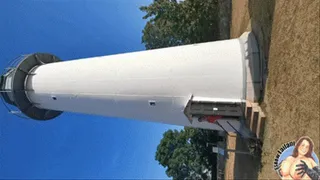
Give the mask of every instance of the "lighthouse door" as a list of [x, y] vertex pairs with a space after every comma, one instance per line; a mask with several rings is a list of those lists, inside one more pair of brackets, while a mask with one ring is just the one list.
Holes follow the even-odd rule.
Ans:
[[234, 99], [225, 99], [211, 98], [195, 97], [191, 97], [191, 98], [187, 104], [184, 111], [185, 114], [188, 118], [191, 121], [192, 117], [213, 116], [222, 116], [235, 117], [239, 117], [243, 116], [244, 108], [244, 103], [242, 100]]

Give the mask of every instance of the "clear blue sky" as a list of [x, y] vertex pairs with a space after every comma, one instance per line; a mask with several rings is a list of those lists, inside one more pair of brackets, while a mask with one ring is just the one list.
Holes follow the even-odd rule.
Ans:
[[[19, 179], [24, 178], [49, 178], [53, 179], [62, 178], [105, 178], [156, 179], [167, 178], [165, 171], [154, 158], [156, 147], [162, 137], [163, 132], [169, 129], [178, 127], [134, 120], [116, 119], [78, 114], [66, 113], [54, 120], [42, 122], [17, 118], [6, 111], [0, 103], [0, 179], [13, 178]], [[0, 0], [0, 68], [4, 69], [7, 62], [19, 55], [37, 52], [48, 52], [56, 55], [64, 60], [128, 52], [144, 50], [144, 46], [141, 43], [142, 30], [145, 24], [142, 18], [143, 14], [139, 11], [138, 6], [150, 4], [151, 0], [48, 0], [44, 1], [38, 0]]]

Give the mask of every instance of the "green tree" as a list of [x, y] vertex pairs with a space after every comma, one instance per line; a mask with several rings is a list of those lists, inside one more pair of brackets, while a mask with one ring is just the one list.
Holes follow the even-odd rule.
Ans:
[[185, 127], [184, 130], [179, 131], [175, 130], [169, 130], [165, 132], [161, 141], [157, 148], [155, 158], [162, 166], [166, 168], [166, 174], [170, 177], [181, 180], [182, 179], [188, 180], [189, 179], [210, 179], [211, 173], [215, 176], [215, 172], [211, 172], [212, 167], [215, 165], [215, 156], [211, 151], [206, 145], [209, 142], [213, 143], [220, 140], [218, 136], [216, 131], [213, 131], [201, 129], [197, 129]]
[[147, 14], [142, 18], [148, 20], [143, 31], [142, 43], [144, 43], [147, 49], [152, 49], [175, 46], [193, 43], [197, 43], [211, 41], [216, 39], [218, 30], [217, 24], [217, 0], [186, 0], [178, 3], [176, 0], [153, 0], [155, 1], [148, 6], [143, 6], [139, 9]]

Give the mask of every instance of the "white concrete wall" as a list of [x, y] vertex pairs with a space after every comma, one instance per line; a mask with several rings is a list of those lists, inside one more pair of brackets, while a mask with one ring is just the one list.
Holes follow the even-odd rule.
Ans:
[[[170, 124], [183, 125], [191, 125], [184, 115], [183, 110], [191, 95], [212, 98], [245, 99], [244, 85], [245, 83], [243, 57], [238, 39], [168, 48], [98, 57], [81, 59], [43, 65], [34, 70], [35, 75], [29, 77], [27, 81], [27, 89], [35, 90], [28, 93], [28, 98], [40, 108], [100, 115], [160, 122]], [[156, 100], [156, 106], [150, 106], [148, 100]], [[58, 100], [52, 100], [53, 95]], [[216, 124], [211, 126], [216, 129]]]

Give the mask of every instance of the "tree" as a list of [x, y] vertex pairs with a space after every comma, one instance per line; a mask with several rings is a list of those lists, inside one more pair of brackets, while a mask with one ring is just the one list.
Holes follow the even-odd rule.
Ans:
[[215, 162], [214, 159], [215, 155], [211, 151], [206, 145], [209, 142], [213, 143], [220, 140], [216, 131], [212, 131], [208, 130], [185, 127], [184, 130], [179, 131], [175, 130], [169, 130], [165, 132], [161, 141], [157, 148], [155, 158], [162, 166], [166, 168], [166, 174], [170, 177], [181, 180], [182, 179], [188, 180], [189, 179], [211, 179], [211, 170]]
[[142, 18], [148, 20], [143, 31], [142, 43], [144, 43], [147, 49], [151, 49], [175, 46], [193, 43], [197, 43], [215, 40], [217, 37], [218, 28], [217, 24], [217, 0], [186, 0], [178, 3], [176, 0], [153, 0], [155, 1], [148, 6], [143, 6], [139, 9], [147, 14]]

